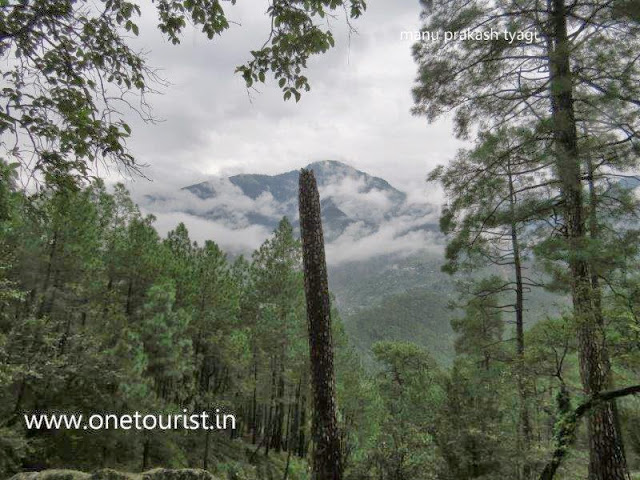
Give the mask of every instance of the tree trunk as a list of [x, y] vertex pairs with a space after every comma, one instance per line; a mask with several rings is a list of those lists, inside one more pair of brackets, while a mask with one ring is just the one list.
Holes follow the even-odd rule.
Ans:
[[144, 440], [143, 447], [142, 470], [143, 472], [149, 469], [150, 463], [150, 439], [149, 440], [148, 438]]
[[207, 429], [205, 436], [205, 443], [203, 455], [203, 468], [204, 470], [208, 470], [209, 466], [209, 454], [210, 450], [211, 434], [211, 429]]
[[631, 395], [636, 395], [640, 394], [640, 385], [635, 385], [617, 390], [603, 392], [591, 398], [577, 407], [572, 413], [570, 410], [570, 400], [567, 392], [563, 384], [563, 388], [558, 396], [558, 404], [559, 418], [557, 422], [558, 427], [555, 437], [556, 448], [554, 449], [551, 460], [548, 462], [540, 475], [539, 480], [553, 480], [558, 469], [565, 457], [571, 444], [575, 441], [577, 427], [579, 421], [584, 414], [604, 403], [609, 403], [617, 399]]
[[[588, 179], [589, 207], [589, 235], [592, 240], [597, 241], [599, 237], [598, 214], [598, 195], [596, 191], [594, 177], [595, 173], [592, 158], [587, 159]], [[598, 270], [592, 261], [590, 268], [593, 304], [598, 327], [603, 331], [603, 340], [606, 341], [605, 334], [605, 325], [604, 316], [602, 308], [602, 293]], [[606, 388], [610, 390], [614, 389], [615, 385], [611, 373], [611, 363], [606, 348], [602, 353], [605, 370], [608, 374], [606, 380]], [[610, 403], [613, 413], [615, 426], [618, 432], [621, 433], [621, 422], [617, 402], [614, 398]], [[623, 455], [625, 451], [623, 438], [620, 433], [619, 439]]]
[[254, 372], [253, 370], [254, 383], [252, 400], [251, 417], [251, 427], [252, 443], [255, 444], [257, 443], [257, 431], [258, 427], [257, 416], [257, 370], [258, 368], [257, 364], [257, 360], [254, 355]]
[[301, 387], [302, 377], [299, 377], [295, 393], [295, 397], [293, 410], [292, 415], [292, 424], [290, 430], [290, 438], [288, 441], [289, 450], [298, 451], [298, 442], [300, 427], [300, 409], [301, 391]]
[[131, 318], [132, 312], [132, 305], [133, 283], [133, 279], [129, 278], [128, 285], [125, 311], [127, 318]]
[[305, 433], [305, 429], [307, 421], [306, 410], [306, 402], [307, 398], [305, 393], [302, 393], [301, 399], [300, 410], [300, 415], [298, 435], [298, 456], [301, 458], [305, 458], [306, 454], [306, 446], [307, 442]]
[[[567, 13], [564, 0], [550, 0], [553, 6], [552, 17], [552, 29], [553, 45], [549, 57], [551, 80], [552, 115], [554, 139], [556, 146], [556, 166], [561, 184], [565, 213], [565, 219], [574, 314], [578, 325], [578, 343], [581, 379], [586, 395], [596, 395], [606, 388], [608, 376], [605, 346], [602, 333], [592, 301], [592, 288], [588, 261], [583, 254], [587, 238], [584, 214], [581, 162], [578, 153], [577, 136], [573, 98], [573, 88], [570, 64], [570, 44], [567, 33]], [[588, 428], [590, 460], [589, 465], [589, 480], [629, 480], [629, 476], [618, 430], [615, 425], [613, 409], [609, 402], [590, 410], [588, 416]]]
[[285, 392], [284, 371], [284, 361], [282, 358], [279, 362], [279, 370], [276, 393], [276, 405], [274, 427], [272, 438], [272, 447], [276, 452], [280, 452], [282, 450], [283, 436], [284, 412], [284, 402], [285, 404], [284, 396]]
[[276, 380], [275, 361], [272, 357], [271, 362], [271, 378], [272, 376], [271, 386], [270, 401], [267, 419], [267, 427], [265, 430], [265, 456], [268, 456], [272, 441], [273, 435], [273, 427], [274, 419], [276, 412]]
[[38, 312], [38, 317], [40, 318], [51, 313], [51, 310], [54, 302], [55, 292], [50, 291], [52, 284], [55, 286], [56, 281], [51, 279], [55, 276], [54, 264], [58, 243], [58, 235], [57, 230], [54, 230], [53, 236], [50, 248], [45, 277], [42, 292], [43, 290], [43, 297]]
[[299, 188], [299, 206], [304, 268], [304, 277], [310, 350], [313, 403], [313, 419], [312, 438], [314, 442], [312, 457], [312, 480], [341, 480], [342, 470], [340, 440], [337, 424], [335, 381], [331, 324], [330, 305], [319, 195], [313, 171], [303, 169], [300, 173]]
[[517, 201], [511, 169], [511, 161], [507, 160], [507, 167], [509, 189], [510, 211], [510, 229], [516, 287], [515, 315], [516, 319], [516, 378], [519, 397], [519, 449], [522, 454], [522, 467], [519, 473], [520, 478], [527, 480], [531, 475], [531, 465], [527, 458], [531, 443], [531, 427], [524, 367], [525, 367], [524, 318], [524, 288], [522, 274], [522, 266], [519, 240], [518, 235], [516, 213], [516, 205]]

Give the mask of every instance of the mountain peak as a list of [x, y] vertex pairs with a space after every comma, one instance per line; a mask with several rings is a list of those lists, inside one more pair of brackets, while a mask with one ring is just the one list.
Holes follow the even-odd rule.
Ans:
[[[401, 218], [397, 225], [404, 231], [410, 229], [425, 230], [425, 223], [431, 223], [432, 219], [426, 219], [434, 209], [426, 208], [419, 212], [407, 208], [406, 194], [390, 185], [386, 180], [368, 174], [340, 161], [332, 160], [323, 160], [310, 163], [304, 168], [314, 170], [320, 192], [325, 234], [330, 242], [346, 233], [356, 238], [376, 232], [384, 225]], [[283, 216], [288, 217], [295, 226], [298, 222], [298, 186], [299, 170], [292, 170], [277, 175], [255, 174], [241, 174], [186, 186], [182, 190], [187, 196], [182, 198], [185, 205], [181, 211], [204, 218], [233, 230], [254, 226], [273, 230]]]
[[345, 171], [360, 172], [352, 166], [336, 160], [319, 160], [321, 161], [316, 161], [309, 164], [304, 168], [308, 170], [310, 169], [317, 170], [341, 170]]

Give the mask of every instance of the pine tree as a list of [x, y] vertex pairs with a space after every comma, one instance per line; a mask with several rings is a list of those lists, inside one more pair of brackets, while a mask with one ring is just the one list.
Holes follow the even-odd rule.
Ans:
[[440, 167], [431, 172], [429, 179], [441, 183], [447, 195], [447, 205], [441, 217], [441, 229], [449, 238], [446, 251], [447, 262], [442, 269], [452, 274], [461, 271], [467, 273], [487, 267], [504, 272], [506, 278], [487, 283], [484, 288], [476, 288], [476, 294], [485, 298], [500, 296], [504, 299], [496, 309], [513, 314], [515, 326], [515, 349], [513, 371], [519, 394], [519, 447], [524, 461], [519, 478], [530, 478], [531, 468], [525, 458], [530, 449], [532, 438], [525, 360], [525, 299], [532, 289], [543, 286], [543, 281], [530, 273], [530, 244], [545, 234], [550, 235], [549, 231], [540, 225], [552, 209], [554, 198], [549, 198], [549, 161], [539, 150], [534, 131], [500, 128], [494, 133], [480, 132], [475, 149], [461, 151], [453, 162], [445, 167]]
[[[599, 152], [604, 159], [599, 168], [620, 173], [638, 161], [632, 156], [639, 117], [634, 101], [638, 96], [637, 88], [640, 71], [635, 61], [638, 46], [634, 40], [637, 24], [632, 20], [630, 11], [607, 2], [574, 2], [568, 4], [562, 0], [554, 0], [543, 7], [534, 1], [518, 4], [446, 1], [423, 2], [427, 30], [489, 29], [527, 32], [539, 38], [509, 42], [505, 38], [484, 42], [422, 42], [416, 45], [415, 54], [420, 73], [414, 95], [416, 102], [415, 112], [433, 119], [448, 109], [455, 109], [457, 134], [466, 136], [473, 124], [488, 128], [504, 125], [534, 127], [538, 141], [553, 157], [552, 173], [560, 195], [558, 205], [564, 237], [562, 248], [574, 306], [574, 313], [579, 322], [578, 337], [583, 388], [588, 395], [598, 394], [610, 382], [604, 333], [598, 323], [598, 313], [591, 300], [593, 292], [587, 251], [588, 237], [583, 165], [583, 132], [589, 140], [590, 152]], [[608, 403], [590, 411], [588, 418], [590, 437], [590, 479], [629, 479], [619, 432], [615, 424], [612, 406]], [[594, 142], [594, 131], [600, 141]], [[630, 133], [626, 125], [633, 125]]]

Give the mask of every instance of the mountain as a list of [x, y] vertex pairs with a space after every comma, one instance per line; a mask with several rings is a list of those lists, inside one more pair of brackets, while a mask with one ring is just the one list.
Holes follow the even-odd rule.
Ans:
[[407, 291], [383, 297], [379, 305], [364, 309], [345, 317], [345, 329], [354, 343], [361, 353], [366, 365], [374, 365], [370, 349], [374, 343], [380, 341], [394, 341], [413, 342], [427, 347], [434, 358], [441, 364], [449, 364], [454, 354], [454, 333], [449, 322], [454, 314], [443, 299], [454, 296], [451, 288], [447, 291], [418, 288], [414, 288]]
[[[358, 193], [366, 193], [376, 190], [387, 192], [398, 202], [405, 201], [406, 195], [393, 187], [383, 179], [371, 176], [339, 161], [326, 160], [309, 164], [304, 168], [313, 170], [318, 184], [319, 188], [338, 183], [346, 179], [361, 183], [358, 189]], [[272, 176], [259, 174], [242, 174], [228, 177], [229, 182], [241, 189], [243, 194], [255, 200], [267, 192], [279, 202], [287, 202], [296, 197], [298, 192], [298, 170], [293, 170], [288, 172]], [[208, 182], [204, 182], [183, 188], [188, 190], [202, 198], [208, 198], [216, 195], [215, 186]]]
[[[426, 203], [419, 205], [407, 203], [407, 195], [392, 186], [385, 180], [368, 174], [338, 161], [327, 160], [311, 163], [305, 167], [314, 171], [322, 199], [323, 219], [326, 239], [330, 242], [337, 239], [346, 232], [361, 237], [375, 233], [387, 222], [400, 218], [407, 220], [424, 220], [421, 222], [409, 221], [404, 232], [416, 229], [438, 230], [435, 220], [436, 207]], [[183, 210], [189, 214], [224, 224], [228, 228], [241, 229], [251, 225], [273, 230], [283, 216], [288, 217], [294, 226], [298, 227], [297, 197], [298, 193], [298, 170], [293, 170], [277, 175], [249, 174], [236, 175], [226, 178], [218, 178], [185, 187], [181, 191], [189, 193], [201, 201], [199, 205], [192, 205]], [[165, 200], [154, 197], [154, 201]]]
[[[379, 340], [411, 341], [427, 347], [433, 357], [442, 364], [449, 364], [454, 356], [453, 342], [455, 335], [449, 322], [463, 312], [450, 309], [449, 305], [459, 301], [454, 279], [441, 271], [442, 255], [425, 251], [404, 257], [390, 256], [377, 257], [364, 262], [351, 262], [329, 268], [329, 283], [331, 291], [335, 293], [339, 311], [345, 323], [345, 329], [361, 353], [366, 365], [374, 365], [370, 347]], [[540, 289], [533, 289], [525, 294], [525, 327], [529, 328], [539, 321], [551, 317], [556, 317], [571, 306], [568, 297]], [[511, 278], [511, 269], [493, 267], [476, 272], [473, 276], [478, 278], [493, 275], [499, 275], [506, 279]], [[509, 320], [509, 313], [505, 312], [507, 323], [505, 338], [513, 338], [513, 322]], [[533, 275], [533, 267], [528, 265]]]

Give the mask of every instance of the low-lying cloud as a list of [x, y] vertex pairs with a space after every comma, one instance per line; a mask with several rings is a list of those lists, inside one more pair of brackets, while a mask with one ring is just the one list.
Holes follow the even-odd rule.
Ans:
[[156, 218], [155, 226], [162, 236], [172, 230], [181, 222], [185, 224], [192, 240], [196, 241], [201, 245], [208, 240], [214, 241], [225, 251], [233, 255], [244, 254], [249, 254], [258, 248], [271, 234], [270, 230], [259, 225], [252, 225], [242, 228], [233, 229], [221, 224], [181, 212], [172, 212], [158, 213], [143, 209], [146, 213], [153, 213]]
[[[441, 250], [441, 241], [437, 229], [438, 209], [431, 204], [404, 201], [402, 194], [392, 189], [370, 188], [363, 179], [345, 176], [325, 179], [319, 190], [322, 199], [330, 199], [334, 206], [346, 215], [337, 222], [338, 230], [332, 230], [333, 223], [325, 221], [325, 235], [329, 240], [327, 244], [327, 261], [331, 266], [353, 261], [363, 261], [376, 256], [387, 255], [405, 256], [424, 251]], [[286, 215], [295, 226], [297, 222], [297, 201], [295, 196], [278, 202], [268, 190], [254, 199], [244, 194], [242, 190], [226, 178], [214, 178], [200, 185], [200, 195], [184, 189], [168, 193], [165, 188], [136, 190], [136, 198], [143, 211], [154, 214], [157, 218], [156, 226], [161, 234], [165, 234], [182, 221], [187, 227], [192, 239], [202, 243], [206, 240], [213, 240], [223, 249], [232, 254], [249, 254], [260, 246], [272, 233], [278, 222]]]
[[331, 265], [337, 265], [348, 262], [364, 261], [377, 256], [386, 255], [392, 255], [404, 257], [423, 251], [440, 252], [442, 247], [437, 234], [432, 231], [420, 229], [406, 229], [408, 222], [406, 218], [402, 217], [385, 222], [377, 231], [366, 235], [360, 235], [356, 228], [349, 228], [342, 235], [332, 242], [328, 243], [326, 247], [327, 263]]

